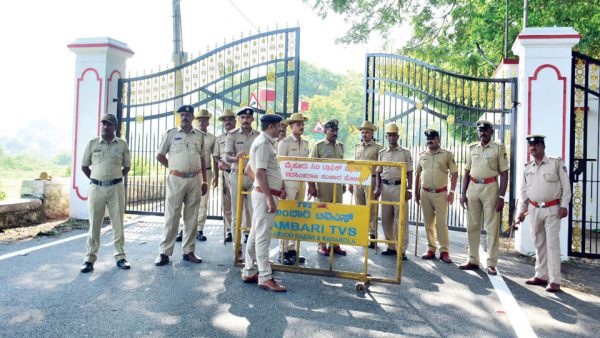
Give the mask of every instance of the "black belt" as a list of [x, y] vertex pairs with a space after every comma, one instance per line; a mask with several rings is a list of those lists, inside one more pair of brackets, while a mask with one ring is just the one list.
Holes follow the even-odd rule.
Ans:
[[91, 181], [91, 183], [99, 186], [111, 186], [119, 183], [123, 181], [123, 179], [122, 178], [107, 180], [97, 180], [92, 178]]
[[388, 185], [399, 185], [401, 184], [401, 180], [392, 180], [382, 179], [382, 183]]

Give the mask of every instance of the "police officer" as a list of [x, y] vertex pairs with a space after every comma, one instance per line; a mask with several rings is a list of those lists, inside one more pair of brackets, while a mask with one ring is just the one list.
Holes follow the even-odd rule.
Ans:
[[226, 145], [226, 138], [229, 132], [234, 129], [236, 124], [235, 115], [232, 110], [226, 109], [221, 116], [217, 119], [223, 123], [223, 133], [216, 138], [214, 154], [218, 168], [222, 174], [222, 195], [222, 209], [224, 220], [224, 225], [226, 232], [225, 242], [232, 242], [232, 222], [231, 199], [231, 194], [229, 178], [231, 171], [231, 164], [226, 159], [226, 153], [225, 149]]
[[[391, 162], [399, 162], [407, 164], [407, 189], [405, 198], [407, 201], [411, 199], [412, 176], [413, 166], [410, 152], [398, 145], [399, 129], [395, 123], [388, 123], [385, 127], [386, 138], [388, 142], [388, 146], [380, 151], [378, 157], [378, 161]], [[377, 173], [377, 183], [374, 192], [375, 200], [381, 196], [381, 201], [387, 201], [400, 202], [401, 168], [395, 167], [378, 166], [376, 169]], [[386, 240], [398, 241], [398, 227], [400, 206], [396, 205], [381, 205], [382, 225]], [[402, 260], [407, 260], [406, 251], [408, 244], [408, 237], [409, 231], [407, 207], [405, 207], [402, 249]], [[381, 255], [397, 255], [396, 244], [389, 243], [386, 250], [382, 251]]]
[[[226, 159], [231, 165], [230, 183], [231, 195], [232, 222], [235, 227], [236, 221], [237, 196], [238, 186], [238, 170], [242, 170], [245, 168], [238, 168], [238, 163], [239, 159], [249, 154], [252, 143], [259, 134], [259, 132], [251, 127], [254, 120], [254, 110], [250, 107], [246, 107], [239, 110], [236, 115], [240, 121], [240, 127], [230, 132], [226, 139]], [[243, 195], [242, 209], [242, 213], [247, 212], [251, 217], [242, 218], [242, 227], [247, 228], [251, 227], [251, 221], [252, 209], [251, 196]], [[242, 184], [242, 189], [246, 191], [250, 190], [252, 186], [252, 180], [244, 172]], [[248, 232], [245, 232], [245, 243], [247, 240]]]
[[258, 283], [259, 287], [274, 292], [285, 292], [286, 288], [278, 283], [273, 279], [269, 259], [269, 247], [272, 237], [272, 231], [279, 198], [285, 198], [285, 189], [274, 146], [282, 117], [275, 114], [265, 114], [260, 118], [262, 131], [252, 144], [250, 151], [250, 163], [252, 171], [257, 176], [253, 184], [252, 199], [253, 208], [252, 225], [246, 248], [245, 262], [242, 274], [242, 280], [247, 283]]
[[525, 217], [525, 211], [529, 208], [531, 227], [531, 232], [537, 255], [535, 267], [535, 276], [527, 280], [526, 284], [547, 286], [546, 291], [551, 292], [559, 292], [561, 280], [560, 240], [559, 236], [561, 219], [568, 216], [568, 208], [571, 196], [571, 189], [566, 167], [562, 159], [545, 156], [545, 135], [528, 135], [527, 139], [529, 146], [529, 151], [534, 160], [526, 163], [520, 193], [517, 221], [522, 222]]
[[[436, 244], [436, 232], [440, 247], [440, 260], [448, 264], [452, 263], [449, 253], [449, 247], [448, 230], [446, 221], [448, 204], [453, 204], [458, 173], [458, 169], [451, 152], [440, 147], [440, 133], [434, 129], [428, 129], [424, 131], [426, 137], [428, 150], [424, 151], [420, 154], [416, 169], [415, 203], [421, 204], [422, 208], [428, 243], [428, 251], [420, 257], [427, 260], [435, 258]], [[450, 189], [448, 192], [448, 176], [450, 176]]]
[[[383, 146], [373, 141], [373, 135], [377, 128], [370, 121], [364, 121], [359, 128], [361, 135], [361, 142], [355, 146], [355, 159], [358, 160], [377, 161], [379, 152], [383, 149]], [[357, 185], [355, 186], [349, 185], [350, 193], [354, 193], [354, 198], [356, 205], [366, 205], [368, 200], [368, 186]], [[378, 209], [377, 205], [370, 205], [369, 237], [372, 239], [376, 239], [377, 227]], [[377, 176], [374, 166], [372, 172], [371, 184], [372, 190], [375, 186]], [[369, 248], [375, 248], [375, 243], [370, 241]]]
[[280, 127], [277, 139], [276, 138], [275, 149], [279, 149], [278, 148], [280, 141], [284, 139], [287, 135], [287, 128], [289, 124], [287, 121], [288, 120], [284, 120], [280, 123]]
[[[212, 115], [207, 109], [201, 109], [195, 114], [195, 118], [198, 122], [199, 130], [204, 133], [204, 145], [205, 155], [204, 159], [207, 167], [207, 182], [211, 182], [213, 188], [217, 188], [219, 174], [217, 165], [213, 164], [213, 157], [215, 152], [216, 142], [216, 137], [208, 131], [209, 122]], [[201, 241], [206, 241], [207, 239], [203, 232], [204, 227], [207, 219], [209, 199], [211, 194], [207, 193], [206, 195], [202, 196], [200, 204], [197, 227], [198, 234], [197, 232], [196, 238]], [[217, 163], [215, 158], [214, 163]]]
[[101, 136], [93, 139], [86, 146], [82, 161], [82, 170], [91, 182], [89, 189], [89, 220], [90, 224], [87, 242], [87, 252], [84, 263], [79, 270], [83, 273], [87, 273], [93, 271], [93, 265], [96, 261], [100, 243], [100, 229], [103, 221], [106, 208], [108, 207], [112, 228], [115, 250], [114, 255], [117, 267], [121, 269], [130, 269], [130, 265], [126, 258], [124, 247], [124, 239], [123, 222], [125, 207], [125, 189], [123, 183], [123, 179], [129, 171], [131, 166], [129, 150], [126, 141], [116, 136], [115, 131], [118, 126], [117, 118], [112, 114], [104, 114], [101, 119]]
[[[301, 139], [304, 132], [304, 123], [309, 119], [301, 113], [294, 113], [287, 120], [293, 134], [284, 138], [279, 142], [278, 149], [278, 156], [303, 157], [308, 157], [309, 153], [309, 145], [308, 141]], [[300, 263], [304, 263], [304, 257], [298, 257], [294, 241], [288, 240], [281, 240], [281, 246], [283, 254], [283, 259], [282, 263], [285, 265], [294, 265], [297, 259], [300, 259]], [[300, 194], [301, 183], [296, 181], [285, 181], [287, 199], [301, 201], [302, 197]]]
[[161, 243], [159, 255], [155, 261], [155, 266], [162, 266], [169, 263], [169, 258], [173, 253], [182, 207], [184, 224], [183, 229], [183, 259], [193, 263], [199, 263], [203, 261], [195, 255], [195, 237], [200, 199], [208, 192], [208, 186], [204, 153], [204, 135], [200, 130], [193, 128], [192, 123], [194, 116], [194, 107], [185, 104], [178, 109], [180, 116], [180, 126], [167, 131], [162, 140], [155, 158], [170, 171], [167, 180], [167, 185], [165, 207], [165, 226]]
[[[461, 205], [468, 210], [468, 223], [467, 230], [468, 234], [469, 258], [468, 262], [458, 267], [463, 270], [472, 270], [479, 269], [479, 248], [482, 224], [485, 226], [487, 237], [487, 273], [491, 275], [497, 275], [496, 267], [498, 258], [500, 216], [504, 206], [504, 196], [507, 188], [508, 172], [507, 156], [504, 145], [491, 140], [494, 130], [491, 122], [484, 120], [479, 120], [476, 124], [480, 141], [470, 145], [464, 172], [462, 188]], [[498, 186], [498, 176], [500, 176], [500, 186]]]
[[[337, 141], [339, 123], [337, 119], [333, 119], [326, 122], [324, 126], [325, 132], [325, 138], [316, 143], [310, 154], [310, 158], [343, 159], [344, 153], [343, 144]], [[330, 183], [319, 183], [309, 182], [308, 195], [316, 197], [317, 201], [332, 203], [343, 203], [343, 194], [346, 188], [344, 184], [337, 184], [335, 188], [336, 192], [334, 199], [334, 184]], [[320, 243], [320, 247], [319, 252], [326, 256], [330, 255], [326, 243]], [[336, 244], [333, 249], [335, 254], [346, 255], [346, 251]]]

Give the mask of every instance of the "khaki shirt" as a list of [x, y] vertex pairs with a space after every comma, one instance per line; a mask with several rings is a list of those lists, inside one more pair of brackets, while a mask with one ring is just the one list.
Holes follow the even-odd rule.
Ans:
[[207, 171], [212, 169], [212, 158], [214, 155], [215, 150], [216, 146], [216, 137], [212, 134], [208, 132], [206, 132], [204, 136], [204, 143], [205, 157], [204, 155], [206, 167]]
[[323, 139], [315, 144], [315, 146], [312, 150], [310, 154], [310, 158], [322, 158], [339, 159], [343, 159], [344, 153], [343, 144], [339, 142], [335, 141], [330, 143], [327, 139]]
[[130, 153], [126, 141], [115, 136], [109, 145], [102, 137], [93, 138], [86, 146], [82, 161], [82, 166], [91, 166], [91, 178], [98, 180], [118, 179], [123, 177], [122, 172], [122, 168], [127, 168], [131, 167]]
[[278, 145], [277, 152], [278, 156], [303, 157], [308, 157], [309, 153], [309, 145], [308, 141], [304, 140], [298, 140], [293, 134], [286, 137], [280, 141]]
[[[379, 151], [378, 158], [379, 161], [390, 162], [402, 162], [407, 163], [407, 173], [413, 171], [413, 165], [411, 156], [410, 151], [406, 149], [399, 146], [393, 149], [392, 150], [389, 146]], [[382, 179], [391, 180], [401, 180], [401, 167], [377, 166], [376, 170], [380, 175]]]
[[[244, 134], [241, 127], [229, 132], [226, 139], [226, 144], [225, 149], [226, 153], [232, 153], [234, 157], [240, 152], [244, 152], [248, 155], [252, 144], [256, 137], [260, 134], [257, 130], [253, 129], [251, 131], [248, 135]], [[233, 170], [238, 168], [238, 162], [236, 162], [231, 164]]]
[[470, 176], [475, 179], [485, 179], [498, 176], [502, 172], [508, 171], [509, 167], [508, 168], [507, 156], [504, 145], [496, 142], [490, 142], [483, 147], [480, 142], [470, 145], [470, 150], [467, 158], [467, 162], [464, 168], [465, 170], [469, 171]]
[[448, 173], [458, 173], [458, 168], [455, 162], [453, 154], [451, 152], [440, 147], [439, 149], [432, 153], [428, 150], [421, 153], [416, 167], [417, 174], [420, 174], [420, 179], [421, 187], [431, 189], [439, 189], [447, 186], [448, 180]]
[[[377, 161], [379, 152], [383, 149], [383, 146], [375, 142], [371, 141], [371, 142], [367, 144], [363, 142], [356, 145], [355, 152], [355, 159], [358, 160]], [[376, 174], [375, 168], [373, 166], [372, 174]]]
[[544, 157], [540, 166], [534, 161], [526, 163], [519, 197], [519, 213], [524, 212], [527, 207], [529, 200], [539, 203], [560, 199], [560, 207], [564, 208], [568, 208], [571, 197], [571, 189], [568, 175], [566, 167], [562, 159], [558, 158], [554, 158]]
[[163, 137], [162, 141], [159, 147], [158, 153], [164, 155], [168, 155], [168, 159], [169, 169], [184, 172], [196, 172], [201, 170], [201, 157], [204, 152], [204, 139], [205, 135], [202, 131], [193, 128], [188, 134], [180, 127], [170, 129]]
[[225, 130], [222, 134], [216, 137], [215, 146], [214, 150], [213, 151], [213, 156], [219, 157], [218, 158], [222, 161], [227, 162], [225, 158], [226, 153], [225, 149], [226, 143], [226, 138], [228, 133]]
[[[250, 151], [250, 166], [254, 173], [258, 173], [258, 169], [266, 169], [267, 181], [270, 189], [281, 190], [283, 181], [281, 171], [277, 159], [277, 157], [274, 146], [276, 140], [262, 131], [259, 136], [255, 140], [252, 145]], [[259, 184], [258, 180], [254, 180], [253, 186], [258, 188]]]

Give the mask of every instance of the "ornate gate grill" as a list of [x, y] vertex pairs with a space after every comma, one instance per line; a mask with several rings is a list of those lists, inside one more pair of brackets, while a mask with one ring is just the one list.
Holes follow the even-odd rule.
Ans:
[[[366, 91], [365, 102], [365, 118], [378, 124], [377, 138], [382, 142], [386, 143], [383, 127], [386, 123], [394, 122], [400, 125], [400, 145], [409, 149], [415, 162], [420, 152], [427, 149], [423, 131], [428, 128], [435, 128], [440, 131], [442, 147], [453, 152], [459, 169], [459, 177], [455, 202], [448, 208], [448, 225], [450, 229], [466, 231], [466, 214], [459, 204], [461, 183], [469, 144], [479, 140], [475, 124], [478, 119], [485, 118], [494, 124], [494, 137], [506, 145], [509, 158], [513, 151], [514, 139], [515, 118], [517, 95], [517, 78], [499, 79], [464, 76], [439, 69], [433, 66], [404, 56], [377, 53], [366, 55], [365, 84]], [[514, 202], [514, 163], [510, 161], [509, 197], [502, 219], [505, 230], [513, 211]], [[408, 206], [410, 224], [416, 224], [417, 216], [416, 204], [411, 200]]]
[[574, 51], [572, 61], [572, 91], [570, 147], [570, 179], [572, 183], [573, 191], [572, 207], [569, 214], [569, 224], [568, 239], [569, 245], [568, 254], [574, 256], [600, 258], [600, 248], [599, 205], [600, 173], [598, 165], [600, 137], [600, 123], [597, 115], [600, 110], [600, 61]]
[[[164, 213], [165, 182], [167, 171], [154, 159], [162, 137], [167, 130], [178, 125], [178, 115], [174, 112], [181, 104], [189, 104], [197, 108], [206, 108], [213, 112], [209, 132], [219, 136], [223, 127], [217, 119], [225, 109], [235, 109], [249, 104], [251, 95], [258, 100], [257, 111], [261, 114], [267, 112], [282, 114], [285, 118], [292, 112], [298, 110], [299, 50], [300, 28], [286, 28], [254, 35], [226, 44], [177, 67], [147, 75], [119, 80], [118, 115], [122, 122], [120, 132], [128, 140], [132, 158], [132, 169], [126, 182], [127, 190], [126, 213], [160, 215]], [[209, 218], [221, 218], [220, 199], [216, 189], [212, 189], [209, 207]]]

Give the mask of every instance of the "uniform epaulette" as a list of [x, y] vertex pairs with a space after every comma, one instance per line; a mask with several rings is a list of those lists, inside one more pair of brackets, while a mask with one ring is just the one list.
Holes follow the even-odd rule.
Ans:
[[533, 159], [532, 161], [527, 162], [523, 165], [526, 167], [534, 162]]
[[326, 140], [327, 139], [323, 139], [318, 141], [314, 144], [320, 144], [325, 142]]
[[387, 147], [384, 147], [384, 148], [378, 151], [378, 153], [382, 153], [382, 152], [386, 151]]
[[469, 144], [469, 146], [467, 147], [471, 148], [478, 145], [479, 144], [480, 144], [479, 140], [478, 142], [476, 142]]
[[562, 161], [562, 158], [560, 157], [552, 157], [548, 156], [549, 159], [555, 160]]
[[228, 132], [228, 134], [232, 134], [236, 132], [240, 129], [242, 128], [238, 127], [236, 128], [235, 128]]

